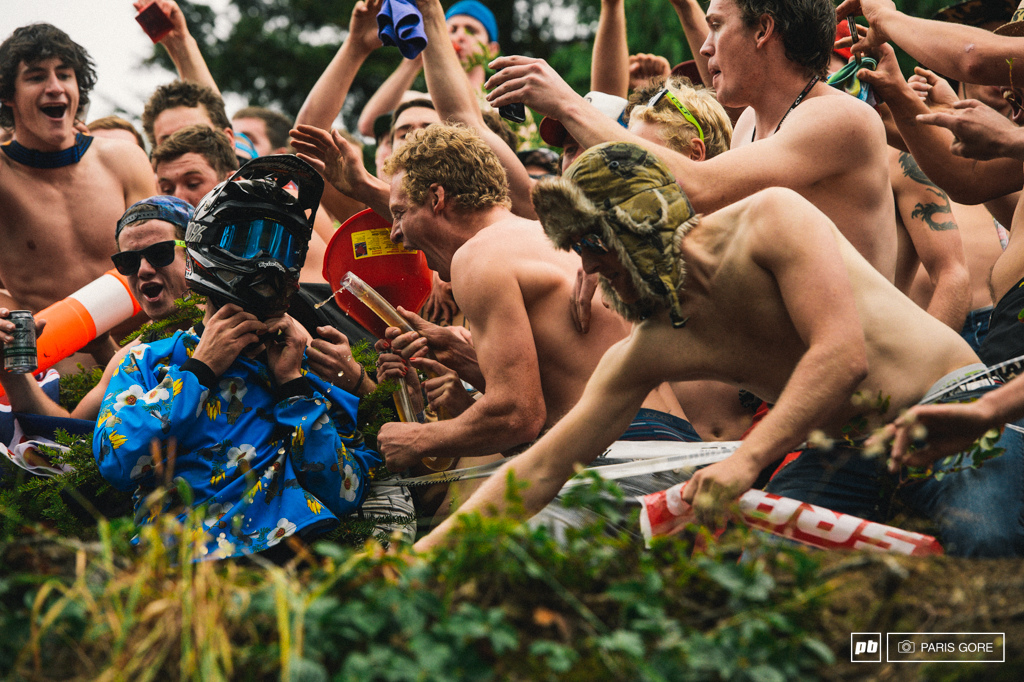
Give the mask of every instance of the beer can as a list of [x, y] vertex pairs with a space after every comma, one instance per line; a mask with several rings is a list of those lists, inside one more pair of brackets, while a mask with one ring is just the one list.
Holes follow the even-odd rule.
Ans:
[[32, 312], [27, 310], [10, 311], [9, 320], [15, 324], [15, 329], [12, 333], [13, 342], [2, 344], [3, 366], [6, 371], [14, 373], [29, 373], [35, 371], [38, 365], [37, 361], [36, 330]]

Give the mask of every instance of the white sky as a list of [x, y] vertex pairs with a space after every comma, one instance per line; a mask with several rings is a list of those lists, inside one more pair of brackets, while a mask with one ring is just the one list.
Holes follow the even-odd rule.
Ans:
[[[156, 67], [144, 67], [141, 62], [152, 53], [153, 44], [134, 19], [136, 13], [130, 0], [3, 0], [0, 12], [0, 43], [18, 27], [35, 22], [50, 23], [66, 32], [89, 52], [96, 65], [98, 81], [91, 98], [88, 120], [116, 113], [138, 123], [145, 101], [156, 87], [173, 79], [175, 73]], [[229, 114], [247, 103], [228, 97]], [[204, 0], [206, 4], [221, 8], [227, 5], [227, 0]]]

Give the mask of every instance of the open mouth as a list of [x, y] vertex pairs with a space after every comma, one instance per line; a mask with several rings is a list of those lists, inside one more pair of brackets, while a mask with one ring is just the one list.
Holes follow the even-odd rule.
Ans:
[[142, 285], [141, 284], [140, 291], [147, 301], [151, 302], [158, 299], [164, 289], [163, 285], [155, 282], [150, 282]]
[[66, 104], [53, 104], [51, 105], [45, 105], [39, 108], [46, 116], [52, 119], [62, 119], [64, 116], [68, 108]]

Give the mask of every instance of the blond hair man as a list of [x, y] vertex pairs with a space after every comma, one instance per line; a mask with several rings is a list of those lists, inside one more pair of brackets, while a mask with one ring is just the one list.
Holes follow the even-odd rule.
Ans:
[[[531, 441], [561, 418], [575, 403], [605, 350], [627, 335], [629, 323], [603, 307], [595, 313], [589, 334], [576, 331], [566, 306], [579, 260], [553, 249], [537, 222], [520, 218], [510, 211], [509, 189], [504, 169], [494, 152], [476, 133], [464, 127], [435, 124], [413, 133], [387, 162], [386, 171], [391, 174], [390, 211], [393, 217], [392, 240], [424, 251], [429, 266], [452, 285], [454, 297], [472, 325], [473, 341], [485, 394], [457, 418], [434, 423], [388, 423], [379, 432], [378, 443], [390, 470], [403, 470], [426, 457], [485, 456]], [[657, 389], [642, 404], [677, 431], [680, 439], [697, 440], [669, 390]], [[333, 177], [338, 151], [328, 152], [329, 137], [325, 134], [301, 136], [319, 143], [300, 145], [304, 151], [316, 149], [327, 177]], [[416, 367], [429, 366], [430, 360], [414, 361]], [[465, 377], [464, 367], [452, 367]]]

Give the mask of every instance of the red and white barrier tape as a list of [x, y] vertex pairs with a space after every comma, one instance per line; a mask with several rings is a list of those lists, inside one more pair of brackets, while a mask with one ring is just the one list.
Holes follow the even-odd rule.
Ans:
[[[942, 547], [934, 537], [899, 529], [807, 503], [753, 489], [741, 495], [738, 502], [743, 521], [751, 527], [822, 549], [860, 549], [917, 556], [943, 554]], [[694, 519], [691, 506], [682, 500], [683, 483], [666, 490], [639, 498], [642, 506], [640, 522], [645, 541], [649, 542], [653, 537], [670, 535], [680, 531]]]

